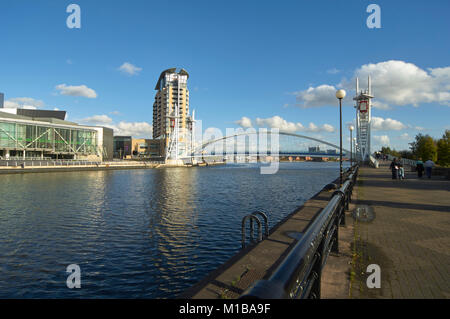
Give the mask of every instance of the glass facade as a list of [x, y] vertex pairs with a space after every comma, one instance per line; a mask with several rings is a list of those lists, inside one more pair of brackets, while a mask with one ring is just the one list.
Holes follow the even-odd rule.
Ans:
[[114, 136], [114, 144], [113, 149], [114, 153], [114, 157], [119, 158], [123, 158], [126, 156], [132, 155], [132, 137], [130, 136]]
[[97, 152], [97, 131], [81, 128], [61, 127], [57, 127], [49, 125], [39, 124], [8, 122], [0, 120], [0, 149], [35, 150], [57, 153], [66, 153], [90, 155], [95, 155]]

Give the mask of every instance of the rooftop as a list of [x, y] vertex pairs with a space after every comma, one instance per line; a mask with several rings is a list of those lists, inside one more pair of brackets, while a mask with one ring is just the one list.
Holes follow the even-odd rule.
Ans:
[[[174, 68], [170, 68], [165, 70], [161, 73], [161, 74], [158, 80], [156, 85], [155, 90], [160, 90], [160, 84], [162, 79], [165, 75], [167, 73], [176, 73], [180, 75], [186, 75], [189, 79], [189, 75], [188, 73], [185, 69], [181, 68], [181, 69]], [[179, 70], [178, 72], [176, 71]]]

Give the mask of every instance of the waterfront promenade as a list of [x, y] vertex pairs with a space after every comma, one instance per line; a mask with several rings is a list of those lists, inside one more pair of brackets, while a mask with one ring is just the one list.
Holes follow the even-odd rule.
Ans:
[[[357, 200], [354, 205], [367, 205], [373, 210], [375, 218], [370, 222], [353, 221], [352, 256], [349, 298], [450, 298], [450, 181], [440, 176], [433, 176], [430, 180], [426, 178], [418, 179], [415, 173], [406, 171], [406, 180], [392, 180], [389, 168], [383, 164], [379, 169], [361, 168], [357, 185], [354, 190]], [[381, 288], [368, 289], [366, 283], [368, 273], [365, 272], [368, 264], [378, 264], [381, 268]]]
[[[331, 254], [322, 272], [322, 298], [359, 299], [383, 298], [390, 299], [421, 298], [450, 298], [450, 181], [441, 176], [418, 179], [415, 173], [406, 170], [406, 180], [392, 180], [389, 168], [385, 162], [379, 169], [364, 167], [360, 169], [357, 183], [354, 189], [354, 199], [346, 216], [346, 225], [341, 225], [339, 233], [339, 254]], [[269, 237], [252, 249], [243, 250], [188, 292], [187, 296], [193, 298], [236, 298], [255, 280], [268, 277], [285, 256], [295, 242], [295, 234], [300, 234], [314, 217], [326, 204], [331, 194], [327, 192], [321, 192], [274, 229]], [[369, 289], [366, 282], [369, 275], [366, 271], [369, 264], [378, 264], [381, 270], [381, 287]], [[368, 207], [368, 215], [374, 218], [369, 220], [357, 219], [353, 217], [355, 208]]]

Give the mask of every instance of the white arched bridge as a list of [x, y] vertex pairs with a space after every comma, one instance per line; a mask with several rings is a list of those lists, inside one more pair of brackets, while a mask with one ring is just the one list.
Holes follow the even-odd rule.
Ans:
[[[296, 156], [323, 157], [339, 157], [339, 146], [321, 139], [295, 133], [279, 131], [277, 132], [273, 132], [268, 130], [263, 133], [255, 131], [245, 131], [226, 136], [215, 137], [201, 143], [196, 147], [190, 157], [204, 156], [239, 155], [246, 156], [251, 155], [258, 156]], [[328, 146], [337, 151], [330, 152], [330, 149], [326, 152], [316, 151], [313, 152], [299, 149], [291, 146], [289, 150], [283, 150], [283, 145], [279, 141], [279, 136], [284, 136], [302, 139], [304, 139]], [[259, 140], [266, 138], [271, 134], [271, 145], [267, 147], [267, 140], [262, 142], [263, 148], [262, 148]], [[230, 140], [236, 139], [241, 137], [241, 139], [238, 143], [234, 142], [230, 144]], [[343, 156], [351, 152], [347, 149], [343, 148]], [[209, 151], [207, 149], [216, 144], [214, 151]], [[242, 137], [249, 137], [248, 143], [244, 140], [242, 142]], [[272, 136], [277, 135], [276, 143], [274, 143]], [[236, 150], [236, 144], [241, 143], [238, 147], [240, 146], [241, 150]], [[220, 142], [227, 144], [225, 145], [219, 145]], [[250, 146], [254, 146], [252, 150]], [[229, 150], [231, 146], [233, 150]], [[265, 144], [266, 148], [263, 149]]]

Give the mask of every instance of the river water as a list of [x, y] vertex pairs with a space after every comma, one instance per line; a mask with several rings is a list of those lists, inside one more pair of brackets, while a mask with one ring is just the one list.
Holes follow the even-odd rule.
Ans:
[[[0, 298], [173, 298], [197, 282], [241, 249], [241, 219], [259, 207], [269, 212], [270, 228], [339, 175], [338, 163], [280, 163], [280, 170], [275, 175], [261, 175], [258, 164], [232, 164], [211, 167], [45, 173], [0, 175]], [[81, 289], [69, 289], [66, 285], [67, 276], [66, 267], [71, 264], [78, 264], [81, 270]]]

